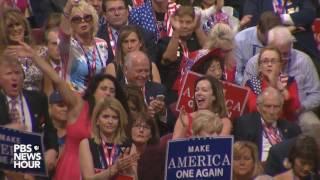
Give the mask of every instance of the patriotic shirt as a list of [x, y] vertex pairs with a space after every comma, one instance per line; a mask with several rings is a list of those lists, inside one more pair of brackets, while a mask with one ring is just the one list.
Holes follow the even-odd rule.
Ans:
[[72, 89], [80, 93], [83, 93], [93, 75], [98, 74], [102, 71], [108, 62], [108, 54], [107, 43], [102, 39], [98, 38], [94, 38], [95, 43], [94, 47], [88, 50], [84, 50], [81, 44], [74, 38], [70, 36], [65, 34], [60, 30], [59, 37], [60, 41], [59, 43], [59, 47], [63, 64], [65, 68], [62, 72], [64, 79], [66, 79]]

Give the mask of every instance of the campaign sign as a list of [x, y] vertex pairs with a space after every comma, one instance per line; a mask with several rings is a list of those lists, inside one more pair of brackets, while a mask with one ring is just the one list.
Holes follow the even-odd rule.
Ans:
[[192, 180], [196, 179], [200, 179], [231, 180], [232, 178], [233, 142], [233, 136], [227, 137], [200, 137], [180, 140], [173, 140], [168, 142], [166, 160], [166, 167], [165, 178], [166, 180], [187, 179]]
[[180, 111], [182, 107], [184, 107], [186, 112], [190, 113], [193, 112], [194, 106], [194, 100], [195, 86], [195, 82], [203, 75], [194, 72], [192, 71], [188, 71], [183, 81], [182, 87], [179, 93], [179, 97], [177, 102], [176, 109], [178, 111]]
[[228, 82], [222, 81], [223, 85], [225, 98], [227, 110], [228, 110], [228, 118], [233, 119], [238, 117], [242, 115], [247, 102], [248, 94], [248, 90], [245, 88]]
[[0, 127], [0, 169], [2, 169], [19, 172], [31, 174], [39, 176], [45, 176], [47, 175], [43, 153], [44, 148], [42, 139], [43, 139], [42, 135], [35, 133], [26, 132]]

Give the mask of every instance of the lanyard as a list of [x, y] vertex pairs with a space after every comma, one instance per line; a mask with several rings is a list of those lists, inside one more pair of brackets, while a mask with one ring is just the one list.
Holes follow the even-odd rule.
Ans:
[[105, 159], [107, 164], [106, 163], [107, 167], [108, 167], [114, 164], [113, 163], [113, 162], [115, 158], [116, 149], [116, 145], [114, 144], [112, 147], [111, 152], [109, 155], [109, 151], [107, 147], [108, 146], [107, 143], [106, 143], [102, 141], [104, 154], [105, 155]]
[[95, 46], [92, 53], [92, 63], [90, 63], [90, 59], [88, 55], [80, 42], [77, 40], [78, 43], [85, 56], [86, 61], [88, 68], [88, 78], [89, 76], [88, 80], [92, 78], [90, 77], [93, 77], [96, 71], [96, 58], [97, 60], [96, 53], [97, 53], [99, 57], [99, 60], [102, 66], [103, 66], [103, 64], [97, 45], [95, 41]]
[[113, 55], [115, 56], [116, 44], [116, 39], [113, 34], [111, 28], [108, 26], [107, 30], [108, 32], [110, 42], [112, 50]]

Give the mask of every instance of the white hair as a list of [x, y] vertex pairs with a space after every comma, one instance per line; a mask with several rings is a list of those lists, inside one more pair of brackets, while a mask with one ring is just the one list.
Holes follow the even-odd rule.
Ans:
[[275, 95], [279, 98], [276, 98], [280, 101], [280, 105], [282, 106], [284, 102], [284, 98], [280, 91], [272, 87], [267, 87], [262, 93], [258, 95], [256, 102], [257, 105], [261, 105], [263, 102], [264, 101], [264, 97], [272, 95], [273, 96]]
[[132, 67], [133, 61], [136, 57], [137, 55], [141, 55], [145, 57], [145, 59], [149, 60], [147, 55], [142, 51], [138, 50], [140, 51], [129, 52], [124, 58], [124, 66], [128, 68]]
[[292, 44], [293, 43], [295, 39], [289, 30], [289, 29], [283, 26], [277, 26], [273, 28], [268, 32], [268, 44], [274, 45], [275, 44], [279, 45], [283, 45]]

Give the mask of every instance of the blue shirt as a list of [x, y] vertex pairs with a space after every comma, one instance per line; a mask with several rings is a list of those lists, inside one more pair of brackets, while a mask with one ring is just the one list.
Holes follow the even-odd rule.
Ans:
[[234, 50], [236, 62], [236, 74], [235, 79], [236, 77], [236, 83], [240, 85], [243, 79], [243, 78], [245, 67], [249, 59], [255, 55], [260, 52], [261, 48], [263, 48], [263, 46], [257, 36], [257, 27], [255, 26], [246, 29], [236, 34], [235, 39], [235, 50]]

